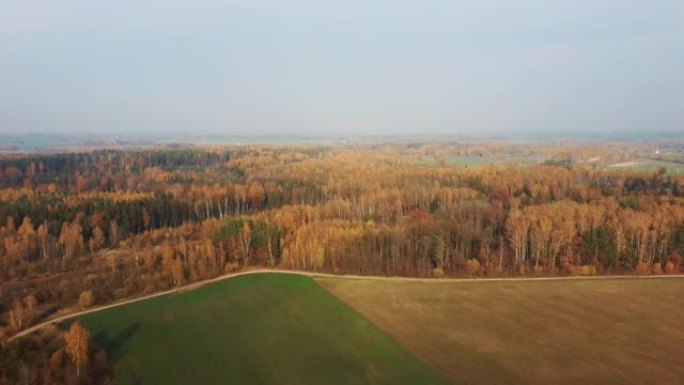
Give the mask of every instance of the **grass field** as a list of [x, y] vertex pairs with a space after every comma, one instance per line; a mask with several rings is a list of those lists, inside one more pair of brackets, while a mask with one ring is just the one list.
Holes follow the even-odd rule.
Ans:
[[684, 279], [629, 279], [511, 282], [474, 282], [458, 283], [436, 282], [395, 282], [330, 278], [317, 278], [320, 284], [388, 332], [413, 351], [441, 369], [454, 383], [547, 384], [682, 384], [684, 373]]
[[684, 174], [684, 164], [653, 159], [643, 158], [638, 158], [631, 161], [623, 162], [610, 165], [605, 168], [608, 170], [627, 170], [635, 172], [648, 173], [656, 172], [659, 169], [663, 167], [666, 169], [668, 175], [679, 175]]
[[434, 384], [446, 383], [444, 378], [378, 328], [324, 290], [308, 277], [279, 274], [260, 274], [238, 277], [179, 294], [160, 297], [83, 316], [81, 320], [96, 341], [105, 347], [113, 364], [116, 384]]

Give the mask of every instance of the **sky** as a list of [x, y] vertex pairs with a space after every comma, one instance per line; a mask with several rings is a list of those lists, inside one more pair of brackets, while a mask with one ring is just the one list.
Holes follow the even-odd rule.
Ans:
[[107, 134], [140, 134], [379, 135], [548, 133], [654, 131], [684, 131], [684, 0], [517, 0], [440, 1], [366, 0], [362, 1], [138, 0], [97, 1], [89, 0], [0, 0], [0, 134], [35, 133]]

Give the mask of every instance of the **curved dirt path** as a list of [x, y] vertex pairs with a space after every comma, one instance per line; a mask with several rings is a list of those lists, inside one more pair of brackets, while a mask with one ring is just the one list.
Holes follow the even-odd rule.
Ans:
[[257, 269], [247, 270], [234, 273], [230, 273], [184, 286], [144, 296], [113, 303], [56, 317], [40, 323], [21, 331], [8, 339], [9, 342], [27, 335], [48, 325], [58, 323], [87, 314], [142, 301], [157, 297], [192, 290], [216, 282], [240, 276], [265, 273], [276, 273], [289, 274], [313, 277], [356, 279], [403, 282], [425, 282], [438, 283], [469, 282], [473, 283], [492, 282], [542, 281], [561, 280], [590, 280], [613, 279], [652, 279], [656, 278], [669, 279], [684, 278], [684, 275], [629, 276], [583, 276], [561, 277], [545, 277], [531, 278], [523, 277], [501, 278], [427, 278], [384, 276], [340, 275], [294, 270], [261, 268]]

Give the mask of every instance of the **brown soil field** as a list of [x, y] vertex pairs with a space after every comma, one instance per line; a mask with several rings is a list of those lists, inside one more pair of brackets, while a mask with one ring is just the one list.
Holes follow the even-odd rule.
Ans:
[[438, 368], [455, 383], [608, 384], [674, 384], [684, 381], [684, 281], [675, 277], [671, 279], [628, 278], [622, 279], [495, 282], [480, 281], [466, 282], [411, 282], [334, 278], [325, 277], [316, 279], [319, 284], [396, 338], [399, 342]]

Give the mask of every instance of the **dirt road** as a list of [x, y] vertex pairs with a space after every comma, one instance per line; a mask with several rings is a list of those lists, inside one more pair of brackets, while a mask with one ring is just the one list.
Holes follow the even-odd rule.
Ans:
[[672, 279], [684, 278], [684, 275], [633, 276], [603, 276], [581, 277], [547, 277], [529, 278], [525, 277], [509, 278], [420, 278], [375, 276], [341, 275], [319, 273], [304, 271], [260, 268], [232, 273], [173, 289], [144, 296], [71, 313], [53, 318], [35, 325], [16, 334], [7, 340], [11, 341], [23, 337], [48, 325], [58, 323], [87, 314], [125, 305], [157, 297], [195, 289], [208, 284], [244, 275], [267, 273], [279, 273], [300, 275], [312, 277], [319, 277], [353, 279], [376, 280], [411, 282], [448, 283], [458, 282], [471, 283], [500, 282], [562, 280], [588, 280], [611, 279], [651, 279], [655, 278]]

